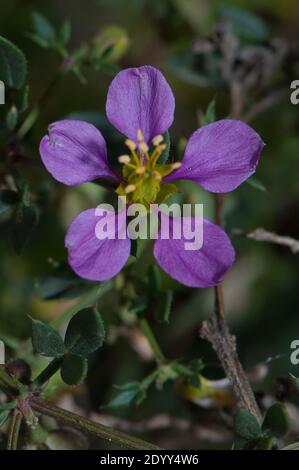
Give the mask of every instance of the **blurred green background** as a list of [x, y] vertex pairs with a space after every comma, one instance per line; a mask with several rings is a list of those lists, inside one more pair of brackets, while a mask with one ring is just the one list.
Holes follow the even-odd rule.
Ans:
[[[217, 115], [220, 119], [229, 113], [227, 89], [197, 86], [180, 79], [167, 64], [170, 56], [179, 50], [188, 49], [195, 40], [210, 33], [218, 18], [217, 11], [220, 1], [196, 0], [141, 1], [135, 0], [79, 0], [51, 1], [3, 0], [0, 7], [0, 33], [20, 47], [28, 59], [29, 104], [33, 106], [56, 74], [61, 61], [55, 52], [40, 48], [27, 36], [32, 29], [32, 11], [39, 11], [57, 28], [68, 18], [72, 26], [71, 47], [76, 47], [107, 26], [114, 25], [124, 28], [131, 44], [119, 63], [121, 68], [150, 64], [162, 69], [176, 96], [176, 121], [171, 129], [172, 152], [178, 156], [182, 137], [188, 138], [198, 126], [198, 111], [206, 109], [212, 98], [217, 97]], [[64, 234], [72, 218], [82, 210], [96, 205], [109, 197], [104, 189], [91, 183], [77, 188], [66, 187], [54, 181], [39, 162], [38, 144], [49, 123], [73, 113], [92, 111], [104, 115], [106, 94], [111, 78], [109, 74], [89, 68], [85, 70], [86, 84], [82, 84], [73, 74], [67, 74], [60, 80], [43, 106], [38, 120], [26, 138], [24, 152], [37, 162], [33, 165], [20, 165], [20, 171], [33, 193], [42, 199], [40, 220], [23, 254], [19, 256], [14, 253], [4, 218], [0, 230], [0, 337], [15, 347], [10, 350], [11, 355], [26, 356], [26, 340], [30, 333], [29, 315], [48, 321], [59, 316], [74, 300], [40, 300], [34, 287], [36, 278], [52, 271], [50, 260], [65, 260]], [[267, 380], [257, 388], [275, 394], [277, 377], [293, 374], [299, 376], [299, 368], [290, 365], [290, 342], [299, 337], [299, 259], [286, 248], [233, 236], [233, 242], [237, 252], [237, 262], [224, 280], [227, 317], [232, 331], [237, 337], [240, 356], [245, 367], [250, 367], [277, 355], [282, 357], [270, 362]], [[287, 96], [272, 109], [263, 113], [251, 123], [266, 143], [256, 175], [266, 188], [263, 192], [245, 183], [225, 198], [225, 226], [228, 233], [234, 228], [250, 230], [260, 227], [299, 239], [299, 106], [293, 106]], [[109, 401], [114, 393], [113, 385], [141, 379], [152, 369], [152, 361], [141, 360], [124, 333], [113, 339], [113, 332], [131, 321], [122, 304], [122, 293], [107, 294], [99, 303], [99, 309], [105, 321], [109, 340], [101, 351], [93, 357], [86, 389], [77, 394], [84, 398], [82, 407], [97, 411]], [[174, 288], [174, 301], [169, 324], [160, 324], [149, 318], [167, 357], [184, 359], [201, 358], [207, 363], [216, 364], [216, 359], [209, 345], [198, 337], [199, 322], [210, 315], [213, 307], [213, 291], [189, 289], [178, 285], [164, 276], [164, 286]], [[225, 2], [254, 12], [261, 16], [269, 28], [271, 36], [294, 42], [299, 41], [299, 5], [297, 0], [240, 0]], [[140, 407], [131, 406], [113, 412], [126, 418], [143, 419], [158, 413], [167, 412], [197, 420], [198, 407], [184, 402], [178, 397], [172, 385], [166, 386], [161, 390], [151, 390], [147, 399]], [[181, 184], [182, 198], [203, 203], [206, 217], [213, 218], [213, 197], [193, 185]], [[198, 442], [188, 443], [180, 435], [172, 446], [199, 446]], [[145, 276], [144, 265], [137, 260], [135, 268], [140, 277]], [[117, 151], [108, 143], [112, 155]], [[76, 392], [62, 391], [68, 395]]]

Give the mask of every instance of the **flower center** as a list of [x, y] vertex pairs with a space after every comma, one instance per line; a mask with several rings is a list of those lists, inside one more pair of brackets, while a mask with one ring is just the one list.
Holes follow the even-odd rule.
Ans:
[[161, 202], [162, 196], [161, 186], [163, 178], [181, 166], [179, 162], [171, 164], [163, 164], [159, 163], [159, 159], [167, 147], [165, 143], [162, 135], [158, 135], [153, 138], [151, 148], [146, 144], [141, 129], [137, 133], [138, 145], [132, 140], [128, 139], [124, 143], [130, 151], [130, 154], [122, 155], [118, 158], [119, 162], [123, 165], [122, 173], [124, 181], [119, 186], [116, 191], [119, 195], [126, 196], [129, 203], [131, 202], [144, 204], [147, 207], [158, 200]]

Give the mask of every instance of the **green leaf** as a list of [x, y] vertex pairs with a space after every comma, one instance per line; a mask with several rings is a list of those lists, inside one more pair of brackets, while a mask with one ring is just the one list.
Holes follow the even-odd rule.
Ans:
[[61, 357], [65, 352], [65, 347], [62, 339], [58, 333], [51, 327], [39, 320], [32, 319], [32, 343], [34, 352], [42, 355], [48, 357], [55, 357], [53, 358]]
[[169, 58], [167, 62], [168, 67], [176, 76], [190, 84], [205, 87], [215, 87], [224, 85], [224, 80], [222, 76], [221, 65], [219, 58], [215, 53], [203, 54], [194, 54], [190, 51], [181, 51], [176, 53]]
[[148, 279], [149, 291], [151, 295], [154, 295], [161, 290], [161, 273], [159, 267], [155, 264], [151, 264], [148, 269], [147, 273]]
[[166, 163], [168, 159], [170, 154], [171, 144], [170, 139], [170, 135], [168, 131], [166, 131], [163, 135], [164, 140], [163, 142], [166, 146], [165, 150], [163, 151], [158, 160], [158, 164], [162, 164]]
[[294, 442], [296, 443], [293, 443], [287, 446], [280, 449], [281, 450], [299, 450], [299, 442]]
[[66, 263], [59, 263], [59, 265], [53, 269], [52, 273], [48, 275], [42, 276], [36, 279], [35, 284], [35, 291], [38, 297], [44, 300], [57, 299], [68, 299], [78, 297], [85, 290], [89, 287], [89, 284], [80, 279], [76, 275]]
[[18, 110], [15, 105], [12, 105], [8, 111], [6, 115], [6, 126], [8, 130], [13, 131], [15, 128], [18, 122]]
[[245, 409], [241, 409], [236, 413], [235, 420], [235, 433], [240, 437], [248, 440], [255, 439], [260, 436], [261, 432], [260, 426], [255, 417]]
[[69, 20], [66, 20], [63, 24], [58, 34], [57, 40], [61, 46], [65, 46], [69, 43], [71, 36], [71, 24]]
[[115, 398], [111, 400], [107, 406], [107, 407], [112, 408], [118, 408], [122, 406], [126, 406], [133, 402], [136, 398], [138, 395], [140, 391], [140, 386], [139, 382], [131, 382], [119, 387], [121, 391]]
[[257, 441], [253, 448], [255, 449], [253, 450], [271, 450], [276, 443], [276, 438], [273, 436], [266, 435], [262, 435]]
[[34, 37], [40, 41], [40, 45], [44, 45], [41, 47], [51, 47], [54, 43], [56, 39], [56, 32], [54, 28], [48, 20], [41, 14], [37, 12], [32, 13], [32, 18], [33, 28], [35, 33]]
[[24, 83], [27, 72], [27, 64], [26, 59], [22, 51], [18, 47], [8, 40], [1, 36], [0, 37], [0, 80], [3, 81], [7, 88], [21, 88]]
[[158, 322], [160, 323], [169, 322], [169, 316], [170, 316], [173, 299], [173, 292], [169, 290], [165, 292], [161, 292], [158, 296], [156, 302], [155, 312], [155, 316]]
[[227, 4], [223, 4], [219, 6], [219, 10], [220, 15], [228, 19], [232, 24], [234, 33], [240, 38], [248, 41], [257, 42], [263, 42], [269, 40], [269, 30], [267, 25], [260, 17], [249, 11], [232, 5]]
[[0, 427], [2, 427], [4, 425], [10, 414], [10, 411], [8, 410], [3, 410], [5, 411], [0, 411]]
[[105, 336], [105, 331], [103, 322], [99, 312], [95, 309], [88, 308], [90, 309], [85, 309], [76, 314], [70, 321], [65, 336], [65, 345], [69, 352], [76, 355], [85, 356], [95, 351], [102, 346]]
[[14, 223], [12, 227], [12, 233], [11, 237], [13, 246], [15, 251], [19, 256], [23, 251], [29, 241], [36, 226], [38, 222], [38, 217], [37, 206], [33, 205], [28, 206], [22, 203], [16, 210]]
[[216, 99], [214, 98], [209, 104], [206, 111], [205, 115], [202, 116], [200, 122], [201, 126], [206, 125], [212, 123], [216, 120]]
[[268, 409], [262, 426], [263, 431], [267, 431], [271, 434], [278, 438], [286, 435], [290, 431], [291, 427], [291, 422], [285, 406], [279, 403], [276, 403]]
[[267, 190], [263, 183], [257, 178], [255, 177], [251, 177], [245, 181], [245, 182], [254, 188], [264, 192], [268, 191]]
[[66, 384], [71, 385], [77, 385], [83, 382], [87, 375], [88, 369], [88, 362], [86, 358], [72, 354], [68, 354], [64, 360], [61, 369], [61, 375], [62, 379]]
[[6, 190], [0, 190], [0, 214], [14, 207], [19, 201], [19, 195], [16, 191]]

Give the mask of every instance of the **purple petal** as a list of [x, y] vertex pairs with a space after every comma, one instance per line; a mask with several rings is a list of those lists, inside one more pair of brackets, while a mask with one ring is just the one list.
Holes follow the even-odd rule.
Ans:
[[80, 184], [100, 178], [107, 178], [115, 180], [119, 179], [109, 166], [107, 159], [107, 152], [105, 140], [99, 130], [91, 124], [78, 120], [63, 120], [54, 123], [49, 126], [49, 135], [44, 136], [40, 144], [40, 155], [45, 166], [56, 180], [70, 186]]
[[[101, 218], [95, 214], [96, 209], [88, 209], [77, 216], [71, 224], [66, 234], [65, 243], [69, 253], [68, 258], [69, 263], [72, 268], [80, 277], [91, 280], [98, 281], [104, 281], [109, 279], [116, 275], [124, 266], [130, 254], [131, 241], [127, 238], [123, 239], [112, 239], [108, 238], [100, 240], [96, 235], [96, 226]], [[110, 221], [115, 221], [117, 214], [112, 213], [108, 215]], [[109, 231], [107, 235], [111, 236], [113, 231]]]
[[143, 133], [145, 141], [149, 143], [153, 137], [159, 134], [163, 134], [171, 125], [173, 121], [175, 104], [174, 97], [170, 87], [161, 72], [153, 67], [149, 66], [144, 66], [139, 68], [132, 68], [121, 71], [114, 79], [110, 85], [107, 98], [106, 109], [107, 116], [110, 121], [118, 130], [131, 139], [136, 141], [137, 137], [137, 133], [140, 128]]
[[232, 191], [254, 173], [262, 150], [264, 145], [262, 140], [258, 134], [250, 127], [241, 121], [237, 120], [225, 119], [202, 127], [195, 132], [188, 141], [181, 167], [166, 178], [165, 181], [169, 181], [177, 179], [190, 179], [210, 192], [220, 193]]
[[[186, 238], [176, 239], [162, 239], [160, 231], [154, 247], [154, 255], [161, 268], [173, 278], [185, 285], [191, 287], [199, 287], [204, 288], [217, 285], [222, 282], [223, 276], [233, 263], [235, 259], [235, 252], [230, 240], [226, 233], [218, 226], [205, 219], [203, 219], [203, 243], [201, 248], [196, 250], [186, 250], [185, 246]], [[181, 218], [170, 219], [171, 231], [173, 230], [174, 225], [180, 223]], [[193, 231], [194, 225], [194, 217], [192, 217], [191, 225]]]

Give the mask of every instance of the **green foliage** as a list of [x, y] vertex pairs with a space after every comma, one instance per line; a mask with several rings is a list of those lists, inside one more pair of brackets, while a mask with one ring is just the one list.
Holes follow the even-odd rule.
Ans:
[[23, 53], [17, 46], [7, 39], [1, 36], [0, 37], [0, 78], [5, 84], [7, 88], [13, 88], [20, 89], [23, 85], [26, 77], [27, 71], [27, 64], [26, 59]]
[[102, 346], [105, 336], [105, 332], [103, 322], [100, 315], [96, 309], [86, 309], [81, 311], [70, 320], [65, 337], [65, 346], [69, 352], [76, 355], [85, 357], [98, 349]]
[[266, 192], [267, 190], [263, 183], [257, 178], [253, 176], [246, 180], [247, 185], [248, 184], [255, 189], [260, 190], [258, 191]]
[[65, 348], [64, 343], [60, 336], [53, 328], [38, 320], [32, 319], [32, 343], [34, 352], [48, 357], [52, 357], [56, 358], [62, 356], [65, 352]]
[[49, 48], [55, 44], [56, 38], [56, 33], [55, 29], [49, 21], [43, 15], [38, 12], [34, 12], [32, 15], [32, 20], [34, 32], [35, 34], [30, 37], [37, 42], [40, 46], [45, 48]]
[[173, 299], [173, 292], [170, 290], [158, 294], [157, 299], [155, 310], [155, 316], [158, 322], [160, 323], [169, 322], [169, 318], [171, 311]]
[[207, 108], [206, 113], [202, 116], [200, 120], [200, 124], [201, 126], [206, 125], [212, 123], [217, 119], [216, 114], [216, 99], [214, 98], [209, 104]]
[[276, 444], [276, 439], [284, 436], [290, 431], [290, 422], [285, 406], [277, 402], [267, 410], [262, 426], [260, 426], [255, 417], [251, 415], [246, 409], [240, 409], [235, 416], [235, 438], [234, 449], [269, 450]]
[[137, 403], [143, 400], [144, 396], [144, 393], [141, 386], [139, 382], [131, 382], [121, 386], [116, 387], [121, 391], [109, 402], [110, 403], [106, 406], [112, 409], [114, 408], [118, 408], [123, 406], [127, 406], [133, 402]]
[[14, 208], [19, 201], [19, 196], [17, 192], [16, 191], [8, 190], [0, 190], [0, 214]]
[[19, 255], [22, 253], [30, 239], [36, 226], [38, 222], [38, 213], [36, 205], [30, 204], [29, 206], [22, 203], [16, 208], [14, 222], [11, 228], [12, 230], [11, 237], [12, 243], [16, 253]]
[[248, 411], [244, 409], [240, 409], [237, 413], [235, 419], [235, 431], [237, 435], [246, 440], [250, 440], [255, 439], [260, 435], [261, 429], [255, 417], [248, 412]]
[[10, 411], [8, 410], [0, 410], [0, 428], [5, 424], [10, 414]]
[[159, 158], [158, 162], [159, 164], [163, 164], [167, 162], [169, 158], [170, 154], [171, 146], [170, 135], [168, 131], [166, 131], [163, 135], [164, 140], [163, 142], [166, 146], [165, 150], [162, 153]]
[[34, 352], [46, 356], [55, 358], [40, 375], [35, 381], [39, 386], [50, 377], [60, 368], [61, 376], [64, 382], [70, 385], [76, 385], [82, 382], [86, 377], [88, 369], [88, 365], [87, 356], [101, 347], [104, 341], [105, 333], [103, 322], [99, 313], [94, 309], [89, 308], [79, 311], [70, 321], [67, 328], [64, 342], [56, 331], [50, 326], [38, 320], [32, 320], [32, 341]]
[[56, 263], [53, 265], [52, 272], [47, 275], [41, 276], [35, 280], [35, 290], [36, 294], [39, 298], [44, 300], [63, 299], [71, 299], [79, 296], [90, 288], [90, 283], [84, 281], [76, 276], [76, 275], [66, 262], [61, 263]]
[[205, 54], [194, 54], [188, 51], [181, 51], [176, 53], [175, 53], [167, 59], [167, 64], [170, 71], [183, 80], [193, 85], [205, 87], [210, 86], [223, 86], [225, 82], [222, 77], [221, 68], [218, 55], [212, 53], [204, 55]]
[[61, 371], [61, 376], [64, 382], [69, 385], [77, 385], [83, 382], [87, 375], [88, 369], [88, 360], [84, 357], [72, 354], [68, 354], [62, 364]]
[[290, 419], [285, 406], [279, 403], [276, 403], [270, 407], [267, 411], [266, 415], [263, 422], [262, 428], [264, 432], [267, 432], [278, 438], [285, 436], [289, 432], [291, 428], [291, 424]]
[[229, 20], [232, 26], [234, 33], [239, 37], [244, 40], [256, 42], [263, 42], [269, 40], [269, 29], [266, 23], [257, 15], [245, 9], [240, 8], [232, 5], [226, 4], [220, 5], [218, 10], [220, 15], [225, 18]]

